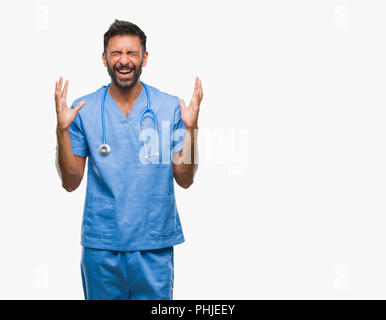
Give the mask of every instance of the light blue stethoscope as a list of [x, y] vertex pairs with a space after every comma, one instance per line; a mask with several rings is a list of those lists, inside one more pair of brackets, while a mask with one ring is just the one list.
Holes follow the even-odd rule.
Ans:
[[[141, 81], [140, 81], [144, 88], [146, 93], [147, 102], [147, 106], [141, 116], [140, 121], [140, 125], [142, 137], [144, 145], [145, 153], [145, 158], [153, 158], [159, 155], [158, 140], [158, 131], [157, 118], [154, 112], [150, 106], [150, 98], [147, 86]], [[149, 155], [146, 146], [145, 139], [143, 131], [143, 122], [144, 118], [147, 113], [151, 114], [154, 120], [156, 136], [156, 151], [153, 155]], [[106, 156], [110, 154], [111, 150], [110, 146], [106, 142], [106, 132], [104, 114], [104, 110], [105, 102], [107, 91], [111, 83], [106, 86], [104, 91], [101, 103], [101, 112], [103, 141], [99, 148], [99, 152], [101, 156]]]

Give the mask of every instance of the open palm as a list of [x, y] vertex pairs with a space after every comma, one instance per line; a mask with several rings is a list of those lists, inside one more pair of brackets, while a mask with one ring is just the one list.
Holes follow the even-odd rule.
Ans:
[[194, 89], [192, 98], [189, 105], [186, 108], [184, 100], [180, 100], [181, 118], [187, 128], [198, 128], [198, 116], [200, 108], [200, 104], [202, 100], [203, 96], [203, 93], [201, 81], [198, 77], [196, 77]]
[[69, 82], [67, 79], [65, 83], [62, 91], [63, 79], [64, 78], [60, 77], [59, 81], [56, 81], [55, 92], [55, 99], [57, 118], [57, 124], [58, 128], [63, 129], [68, 129], [70, 126], [79, 110], [85, 105], [85, 101], [80, 102], [72, 109], [68, 107], [66, 101], [67, 93]]

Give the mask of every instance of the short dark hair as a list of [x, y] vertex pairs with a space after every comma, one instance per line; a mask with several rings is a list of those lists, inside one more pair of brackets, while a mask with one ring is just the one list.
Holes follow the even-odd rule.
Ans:
[[142, 49], [142, 53], [143, 55], [146, 51], [146, 36], [144, 32], [136, 25], [132, 23], [127, 21], [119, 20], [115, 19], [114, 23], [111, 24], [108, 30], [104, 35], [104, 51], [106, 55], [107, 53], [107, 48], [109, 39], [114, 36], [119, 35], [127, 35], [138, 36], [140, 39], [140, 41]]

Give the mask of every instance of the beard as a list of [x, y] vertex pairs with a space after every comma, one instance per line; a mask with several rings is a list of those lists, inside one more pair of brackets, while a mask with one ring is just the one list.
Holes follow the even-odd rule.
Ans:
[[[142, 62], [142, 58], [138, 68], [133, 64], [129, 64], [125, 65], [119, 64], [112, 67], [110, 66], [108, 62], [107, 63], [107, 69], [112, 81], [119, 89], [124, 90], [128, 90], [132, 88], [137, 82], [142, 72]], [[124, 69], [123, 68], [132, 70], [133, 74], [133, 78], [126, 80], [121, 80], [117, 78], [116, 74], [117, 70], [122, 69]]]

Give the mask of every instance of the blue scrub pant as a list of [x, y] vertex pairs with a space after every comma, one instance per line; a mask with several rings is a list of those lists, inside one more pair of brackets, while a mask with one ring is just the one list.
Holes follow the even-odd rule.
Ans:
[[81, 270], [84, 295], [86, 300], [172, 300], [173, 296], [174, 272], [174, 253], [173, 246], [160, 249], [137, 251], [117, 251], [94, 249], [82, 247]]

